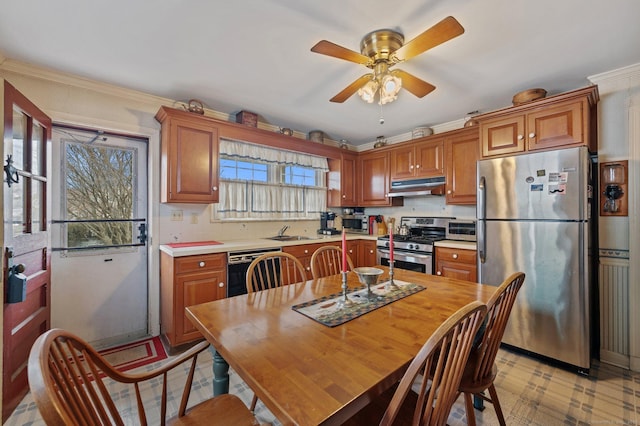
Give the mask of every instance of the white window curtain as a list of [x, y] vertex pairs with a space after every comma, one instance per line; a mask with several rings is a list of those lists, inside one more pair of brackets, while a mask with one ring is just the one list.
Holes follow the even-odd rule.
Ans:
[[[267, 183], [242, 180], [221, 180], [219, 203], [213, 206], [213, 216], [215, 220], [251, 219], [259, 220], [306, 219], [316, 219], [321, 211], [326, 211], [326, 185], [323, 178], [318, 180], [322, 183], [318, 186], [286, 185], [275, 180], [275, 176], [281, 176], [281, 173], [269, 173], [273, 181]], [[270, 163], [274, 167], [299, 165], [313, 168], [324, 174], [328, 169], [328, 163], [326, 158], [294, 152], [279, 150], [241, 142], [222, 140], [220, 144], [220, 155], [229, 158], [247, 161], [258, 161]]]

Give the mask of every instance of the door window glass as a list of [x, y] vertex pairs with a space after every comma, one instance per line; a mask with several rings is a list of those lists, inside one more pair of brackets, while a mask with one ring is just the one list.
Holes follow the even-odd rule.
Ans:
[[65, 238], [67, 248], [113, 246], [133, 244], [136, 235], [134, 229], [137, 223], [130, 221], [136, 217], [135, 203], [136, 193], [134, 166], [136, 161], [136, 150], [108, 146], [95, 143], [82, 143], [65, 140], [63, 148], [64, 157], [63, 164], [63, 188], [65, 206], [64, 211], [66, 226]]

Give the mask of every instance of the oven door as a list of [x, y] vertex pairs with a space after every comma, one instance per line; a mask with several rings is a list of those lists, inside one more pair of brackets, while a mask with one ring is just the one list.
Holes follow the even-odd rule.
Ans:
[[[394, 267], [396, 268], [429, 274], [433, 274], [433, 269], [432, 254], [419, 253], [396, 250], [394, 252]], [[380, 265], [389, 266], [390, 253], [388, 249], [380, 247], [377, 248], [377, 260]]]

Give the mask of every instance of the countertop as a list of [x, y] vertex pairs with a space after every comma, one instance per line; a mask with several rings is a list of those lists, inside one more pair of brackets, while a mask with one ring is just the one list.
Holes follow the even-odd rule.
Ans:
[[441, 240], [434, 243], [434, 247], [442, 247], [458, 249], [476, 250], [477, 246], [476, 242], [468, 241], [445, 240]]
[[[183, 247], [172, 247], [167, 244], [160, 245], [160, 250], [165, 253], [173, 257], [181, 257], [186, 256], [229, 252], [236, 251], [263, 249], [274, 249], [282, 247], [327, 242], [334, 242], [341, 241], [341, 234], [329, 236], [319, 235], [302, 240], [284, 241], [276, 241], [263, 238], [259, 238], [235, 240], [219, 240], [209, 245], [202, 245], [202, 242], [193, 242], [193, 245], [185, 245], [190, 242], [177, 242]], [[347, 240], [362, 240], [362, 239], [375, 241], [378, 237], [377, 235], [359, 234], [351, 234], [347, 233]]]

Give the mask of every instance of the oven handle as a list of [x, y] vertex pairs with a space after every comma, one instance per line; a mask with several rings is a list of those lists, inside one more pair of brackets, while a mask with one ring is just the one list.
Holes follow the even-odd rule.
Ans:
[[[432, 254], [409, 253], [400, 252], [398, 251], [394, 251], [394, 258], [398, 260], [405, 260], [408, 258], [418, 258], [427, 260], [428, 259], [432, 258]], [[378, 248], [378, 253], [382, 254], [386, 254], [390, 256], [390, 250], [385, 250]]]

